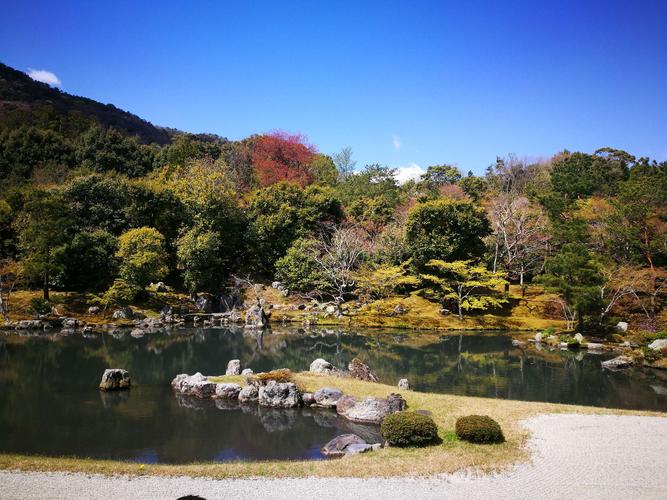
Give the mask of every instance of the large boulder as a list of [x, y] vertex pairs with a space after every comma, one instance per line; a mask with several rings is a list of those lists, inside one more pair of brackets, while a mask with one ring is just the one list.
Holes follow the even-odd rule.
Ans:
[[216, 392], [217, 384], [209, 381], [207, 377], [198, 372], [191, 376], [184, 374], [177, 375], [175, 379], [172, 382], [172, 388], [182, 394], [192, 396], [196, 396], [202, 398], [212, 397]]
[[16, 325], [16, 330], [31, 329], [43, 329], [46, 325], [40, 320], [20, 320]]
[[314, 405], [318, 407], [327, 408], [335, 408], [339, 399], [343, 396], [342, 391], [336, 388], [325, 387], [316, 391], [313, 395], [314, 401]]
[[127, 306], [129, 307], [124, 307], [117, 310], [113, 312], [112, 317], [112, 319], [132, 319], [134, 318], [134, 314], [131, 307]]
[[259, 390], [257, 386], [253, 385], [247, 385], [241, 389], [238, 395], [238, 400], [242, 403], [257, 402], [259, 398]]
[[657, 339], [648, 345], [650, 349], [658, 351], [663, 351], [667, 350], [667, 339]]
[[266, 385], [259, 387], [259, 405], [274, 408], [293, 408], [301, 405], [302, 401], [301, 395], [298, 390], [295, 384], [290, 382], [284, 382], [282, 383], [271, 380]]
[[310, 366], [309, 370], [310, 372], [327, 374], [331, 373], [332, 369], [333, 369], [333, 365], [327, 361], [321, 358], [318, 358], [313, 361]]
[[236, 359], [234, 359], [229, 361], [226, 370], [226, 375], [240, 375], [241, 373], [241, 364], [240, 360]]
[[131, 384], [129, 373], [123, 369], [116, 368], [114, 369], [106, 369], [102, 376], [99, 388], [103, 390], [114, 390], [129, 389]]
[[341, 457], [350, 453], [359, 453], [364, 451], [368, 451], [371, 449], [371, 445], [367, 444], [362, 438], [354, 434], [344, 434], [335, 437], [321, 448], [321, 453], [327, 457]]
[[406, 402], [400, 395], [392, 394], [386, 399], [368, 397], [361, 401], [357, 401], [353, 398], [346, 396], [339, 399], [337, 406], [337, 413], [354, 422], [380, 424], [383, 419], [388, 415], [399, 411], [403, 411], [406, 407]]
[[376, 375], [371, 371], [369, 367], [357, 358], [355, 358], [349, 363], [348, 368], [349, 372], [352, 377], [360, 380], [372, 382], [377, 382], [379, 381]]
[[241, 386], [237, 384], [233, 383], [217, 383], [215, 391], [215, 397], [225, 399], [237, 399], [241, 391]]
[[630, 357], [622, 355], [612, 359], [605, 361], [601, 363], [602, 367], [608, 369], [612, 370], [623, 369], [628, 368], [634, 364], [634, 361]]
[[245, 322], [246, 327], [255, 328], [263, 328], [267, 325], [268, 321], [267, 317], [259, 300], [258, 300], [256, 304], [252, 306], [246, 311]]

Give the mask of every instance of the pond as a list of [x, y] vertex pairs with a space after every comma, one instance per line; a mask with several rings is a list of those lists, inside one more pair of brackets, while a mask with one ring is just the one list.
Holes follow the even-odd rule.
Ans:
[[[352, 424], [329, 410], [274, 410], [219, 401], [206, 401], [175, 396], [169, 385], [175, 374], [200, 372], [211, 375], [224, 373], [228, 360], [237, 358], [256, 372], [286, 367], [295, 371], [306, 370], [313, 359], [322, 357], [343, 369], [354, 356], [368, 363], [381, 380], [394, 386], [400, 378], [407, 377], [415, 390], [489, 397], [652, 410], [667, 410], [667, 372], [637, 369], [626, 372], [602, 371], [600, 362], [612, 356], [582, 352], [522, 350], [512, 346], [510, 335], [488, 333], [469, 335], [393, 332], [373, 330], [338, 331], [289, 329], [260, 332], [233, 329], [186, 329], [134, 338], [129, 334], [65, 335], [45, 333], [0, 334], [0, 452], [119, 459], [148, 463], [184, 463], [189, 462], [270, 459], [321, 459], [320, 447], [337, 434], [353, 432], [371, 441], [379, 441], [378, 427]], [[101, 393], [97, 388], [101, 374], [106, 367], [124, 367], [132, 375], [133, 389], [122, 393]]]

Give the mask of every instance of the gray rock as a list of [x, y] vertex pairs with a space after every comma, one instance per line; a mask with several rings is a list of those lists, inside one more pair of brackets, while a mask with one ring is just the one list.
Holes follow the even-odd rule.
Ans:
[[239, 396], [241, 390], [241, 386], [237, 384], [231, 383], [217, 383], [215, 391], [215, 397], [219, 398], [228, 399], [237, 399]]
[[388, 415], [405, 409], [406, 405], [405, 400], [399, 395], [392, 394], [386, 399], [368, 397], [361, 401], [357, 401], [353, 398], [346, 396], [340, 398], [337, 407], [337, 412], [349, 420], [354, 422], [380, 424], [383, 419]]
[[100, 313], [101, 312], [101, 308], [98, 306], [92, 306], [88, 308], [88, 314], [91, 315], [96, 315]]
[[372, 445], [365, 443], [364, 444], [360, 443], [352, 443], [345, 448], [345, 454], [348, 455], [363, 453], [373, 451]]
[[349, 372], [352, 377], [360, 380], [372, 382], [378, 382], [378, 379], [374, 373], [370, 369], [367, 365], [357, 358], [353, 358], [348, 367]]
[[253, 375], [254, 373], [252, 369], [248, 368], [241, 370], [241, 375], [246, 376]]
[[302, 393], [302, 400], [304, 405], [306, 406], [310, 406], [314, 404], [315, 404], [315, 398], [313, 393], [306, 392], [308, 393]]
[[252, 306], [246, 311], [245, 322], [246, 327], [253, 328], [263, 328], [267, 325], [268, 321], [267, 317], [259, 300], [258, 300], [256, 304]]
[[31, 329], [44, 329], [44, 323], [40, 320], [20, 320], [16, 325], [16, 330]]
[[603, 344], [597, 343], [588, 342], [585, 346], [588, 350], [600, 351], [605, 349], [605, 347]]
[[628, 323], [623, 321], [619, 321], [615, 327], [616, 330], [620, 332], [627, 332], [629, 325]]
[[582, 334], [581, 333], [577, 333], [574, 335], [574, 339], [580, 344], [584, 343], [584, 338]]
[[240, 375], [241, 373], [241, 364], [240, 360], [236, 359], [234, 359], [229, 361], [227, 367], [225, 375]]
[[167, 288], [165, 284], [162, 282], [158, 282], [155, 286], [155, 291], [158, 292], [167, 292]]
[[103, 390], [115, 390], [128, 389], [131, 384], [129, 373], [123, 369], [113, 368], [115, 369], [106, 369], [102, 376], [99, 388]]
[[85, 334], [90, 334], [94, 333], [94, 329], [93, 326], [87, 325], [82, 329], [82, 333]]
[[398, 383], [398, 388], [402, 390], [410, 390], [410, 385], [408, 379], [404, 378], [402, 379], [400, 379]]
[[628, 368], [634, 364], [632, 358], [625, 356], [618, 356], [618, 357], [602, 362], [601, 364], [603, 368], [614, 370], [619, 369], [623, 369]]
[[325, 387], [316, 391], [313, 395], [315, 401], [315, 405], [319, 407], [326, 408], [335, 408], [339, 399], [343, 396], [342, 391], [336, 388]]
[[541, 343], [543, 339], [543, 335], [542, 332], [537, 332], [534, 337], [535, 342], [537, 343]]
[[244, 403], [253, 402], [257, 402], [259, 398], [259, 390], [257, 386], [251, 385], [247, 385], [241, 389], [238, 395], [239, 402]]
[[299, 406], [302, 402], [301, 396], [295, 384], [290, 382], [281, 383], [271, 380], [266, 385], [259, 388], [259, 405], [274, 408], [291, 408]]
[[130, 334], [132, 337], [139, 338], [143, 337], [145, 335], [146, 331], [140, 328], [136, 328], [132, 330]]
[[211, 299], [205, 296], [201, 296], [196, 299], [195, 303], [195, 307], [200, 311], [206, 313], [210, 313], [212, 310], [212, 303]]
[[131, 307], [124, 307], [115, 311], [112, 315], [112, 319], [133, 319], [134, 317], [133, 311], [132, 311]]
[[667, 339], [657, 339], [648, 345], [649, 348], [654, 350], [659, 351], [667, 350]]
[[330, 373], [333, 366], [327, 361], [321, 358], [318, 358], [313, 361], [310, 366], [309, 371], [317, 373], [323, 373], [327, 374]]
[[198, 372], [191, 376], [184, 374], [177, 375], [175, 379], [172, 382], [172, 388], [182, 394], [190, 396], [196, 396], [202, 398], [212, 397], [216, 392], [217, 384], [209, 381], [207, 377]]
[[327, 457], [342, 457], [347, 453], [347, 449], [351, 446], [356, 445], [370, 446], [361, 438], [354, 434], [344, 434], [335, 437], [321, 448], [321, 453]]

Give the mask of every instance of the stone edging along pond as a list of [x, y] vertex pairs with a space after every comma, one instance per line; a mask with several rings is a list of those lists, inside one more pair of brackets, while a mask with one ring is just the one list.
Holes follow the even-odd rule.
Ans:
[[[235, 400], [244, 405], [256, 404], [262, 407], [284, 409], [304, 406], [314, 408], [334, 410], [342, 417], [355, 423], [379, 425], [386, 416], [406, 409], [407, 403], [401, 395], [392, 393], [385, 398], [381, 398], [368, 396], [360, 400], [350, 395], [344, 395], [340, 389], [332, 387], [323, 387], [313, 392], [301, 392], [295, 383], [291, 381], [293, 375], [288, 369], [281, 369], [255, 375], [250, 368], [242, 371], [246, 386], [231, 382], [225, 382], [223, 377], [207, 377], [198, 372], [193, 375], [178, 374], [171, 383], [172, 388], [180, 395], [202, 398], [210, 398], [228, 400]], [[341, 434], [322, 446], [321, 451], [325, 457], [337, 457], [376, 450], [382, 447], [382, 443], [368, 443], [355, 434]], [[347, 377], [376, 382], [377, 378], [365, 364], [355, 358], [350, 364], [347, 372], [339, 370], [323, 359], [317, 359], [311, 364], [310, 372], [341, 377]], [[231, 360], [228, 364], [226, 375], [236, 376], [241, 374], [241, 364], [239, 360]]]

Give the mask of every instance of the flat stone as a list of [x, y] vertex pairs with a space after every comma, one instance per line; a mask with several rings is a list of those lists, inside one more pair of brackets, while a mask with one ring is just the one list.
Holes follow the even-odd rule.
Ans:
[[399, 395], [392, 394], [386, 399], [368, 397], [361, 401], [357, 401], [353, 398], [345, 397], [341, 398], [337, 407], [337, 413], [354, 422], [379, 424], [388, 415], [405, 409], [406, 405], [405, 400]]
[[629, 367], [633, 365], [634, 361], [630, 358], [626, 356], [618, 356], [618, 357], [605, 361], [601, 363], [602, 367], [605, 368], [614, 370], [617, 369], [624, 369]]
[[347, 448], [353, 445], [359, 445], [368, 446], [368, 444], [360, 437], [354, 434], [344, 434], [335, 437], [321, 448], [321, 451], [324, 456], [331, 457], [341, 457], [345, 455]]

